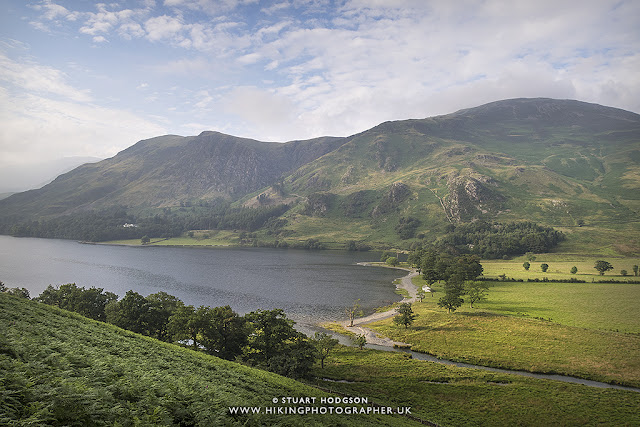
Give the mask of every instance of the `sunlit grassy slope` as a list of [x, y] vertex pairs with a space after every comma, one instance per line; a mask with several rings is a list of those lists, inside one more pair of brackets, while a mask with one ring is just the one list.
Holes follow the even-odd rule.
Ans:
[[[0, 293], [0, 425], [123, 425], [193, 425], [197, 426], [268, 425], [410, 425], [407, 419], [399, 416], [365, 415], [290, 415], [264, 414], [265, 408], [291, 406], [282, 404], [275, 405], [271, 399], [285, 397], [321, 397], [327, 394], [293, 380], [148, 338], [59, 309]], [[263, 414], [232, 414], [229, 407], [262, 407]]]
[[[445, 294], [441, 284], [431, 285], [435, 293], [427, 295], [423, 302], [414, 303], [413, 309], [418, 315], [414, 324], [407, 329], [394, 325], [391, 319], [370, 324], [375, 330], [398, 341], [411, 344], [413, 349], [444, 358], [486, 365], [538, 372], [554, 372], [603, 381], [640, 385], [640, 319], [637, 302], [640, 298], [640, 284], [626, 284], [524, 282], [490, 282], [486, 301], [478, 302], [471, 309], [468, 302], [451, 314], [437, 306], [438, 299]], [[513, 262], [497, 262], [486, 270], [502, 271], [500, 265], [507, 267]], [[426, 283], [420, 278], [414, 278], [414, 283], [421, 287]], [[530, 277], [542, 277], [543, 273], [530, 272]]]

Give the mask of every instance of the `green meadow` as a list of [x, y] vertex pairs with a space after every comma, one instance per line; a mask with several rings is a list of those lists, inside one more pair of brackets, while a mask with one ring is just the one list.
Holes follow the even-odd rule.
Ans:
[[[630, 281], [638, 281], [640, 277], [633, 276], [633, 265], [640, 265], [640, 258], [579, 257], [563, 254], [544, 254], [538, 256], [527, 272], [523, 267], [524, 257], [516, 261], [482, 261], [485, 277], [494, 279], [503, 274], [508, 278], [513, 278], [524, 282], [495, 281], [491, 283], [488, 300], [478, 305], [478, 309], [503, 314], [535, 318], [543, 318], [559, 324], [599, 330], [633, 333], [640, 334], [640, 318], [637, 303], [640, 299], [640, 284], [624, 283], [596, 283], [603, 280]], [[608, 260], [615, 269], [601, 276], [593, 267], [597, 259]], [[587, 283], [528, 282], [527, 280], [542, 279], [565, 280], [574, 278]], [[539, 267], [541, 263], [547, 263], [550, 267], [544, 274]], [[626, 269], [630, 275], [625, 276], [619, 275], [620, 269]], [[574, 265], [579, 271], [575, 274], [569, 273]], [[417, 285], [423, 286], [418, 280]]]
[[[475, 303], [473, 310], [467, 303], [451, 314], [436, 305], [438, 300], [445, 293], [439, 283], [432, 286], [434, 293], [426, 296], [423, 302], [413, 303], [413, 310], [418, 316], [413, 324], [407, 329], [394, 324], [391, 319], [368, 324], [372, 329], [395, 340], [410, 344], [414, 350], [453, 360], [482, 365], [535, 372], [562, 374], [612, 383], [640, 386], [640, 318], [637, 303], [640, 299], [640, 284], [614, 284], [493, 281], [490, 285], [486, 301]], [[513, 262], [499, 261], [484, 270], [497, 272], [510, 271]], [[420, 287], [426, 283], [418, 277], [413, 282]]]
[[[594, 256], [584, 255], [576, 255], [561, 253], [550, 253], [546, 254], [536, 254], [535, 261], [529, 261], [523, 256], [513, 260], [483, 260], [482, 265], [484, 269], [483, 276], [489, 278], [497, 278], [503, 274], [510, 278], [527, 280], [528, 279], [543, 278], [565, 280], [572, 278], [589, 282], [605, 280], [616, 280], [620, 281], [631, 280], [636, 280], [640, 281], [640, 277], [633, 277], [633, 265], [640, 265], [640, 258], [599, 255]], [[612, 264], [613, 270], [608, 271], [602, 276], [594, 267], [597, 260], [605, 260]], [[548, 269], [545, 273], [540, 269], [543, 263], [548, 264]], [[530, 270], [524, 270], [523, 262], [530, 262]], [[571, 270], [575, 265], [577, 272], [572, 275]], [[623, 276], [620, 270], [626, 270], [627, 275]]]

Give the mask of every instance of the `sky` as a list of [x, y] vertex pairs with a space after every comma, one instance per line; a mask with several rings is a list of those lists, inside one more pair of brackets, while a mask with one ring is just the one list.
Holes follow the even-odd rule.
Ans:
[[85, 0], [0, 0], [0, 182], [8, 183], [10, 171], [29, 170], [53, 159], [76, 156], [108, 158], [140, 140], [166, 134], [193, 135], [209, 130], [266, 141], [286, 141], [324, 136], [349, 136], [389, 120], [431, 117], [502, 99], [532, 97], [575, 99], [640, 112], [640, 0], [513, 0], [135, 0], [101, 3]]

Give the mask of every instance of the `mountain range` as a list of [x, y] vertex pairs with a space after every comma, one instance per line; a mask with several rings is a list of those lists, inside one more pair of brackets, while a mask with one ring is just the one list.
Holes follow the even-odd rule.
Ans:
[[290, 206], [279, 218], [279, 238], [301, 239], [312, 238], [327, 242], [364, 241], [382, 245], [399, 245], [445, 232], [448, 226], [478, 220], [501, 221], [531, 221], [561, 229], [571, 237], [565, 249], [576, 249], [582, 244], [599, 244], [621, 253], [638, 253], [640, 190], [640, 115], [623, 110], [579, 101], [540, 98], [503, 100], [441, 116], [389, 122], [349, 137], [326, 137], [282, 143], [259, 141], [212, 132], [186, 137], [167, 135], [140, 141], [109, 159], [84, 165], [62, 175], [40, 189], [19, 193], [0, 201], [0, 219], [5, 222], [21, 219], [43, 219], [118, 206], [133, 214], [213, 204], [223, 199], [237, 207], [252, 208], [283, 204]]

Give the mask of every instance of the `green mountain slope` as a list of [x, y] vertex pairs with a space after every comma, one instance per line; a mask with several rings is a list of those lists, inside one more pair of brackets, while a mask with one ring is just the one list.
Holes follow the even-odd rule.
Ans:
[[[53, 307], [0, 293], [0, 421], [1, 425], [190, 425], [194, 426], [275, 425], [287, 426], [330, 425], [416, 425], [402, 416], [383, 415], [277, 414], [277, 408], [296, 407], [301, 405], [274, 404], [272, 399], [281, 397], [317, 398], [318, 404], [305, 406], [337, 406], [319, 404], [320, 398], [330, 395], [293, 380], [148, 338]], [[233, 414], [229, 407], [261, 407], [262, 414]], [[271, 415], [266, 413], [267, 408], [276, 408]]]
[[640, 204], [640, 116], [628, 112], [575, 101], [561, 101], [545, 99], [519, 99], [498, 102], [448, 115], [427, 119], [385, 123], [352, 138], [338, 149], [302, 167], [286, 179], [287, 189], [292, 193], [307, 198], [307, 207], [300, 209], [290, 222], [293, 229], [303, 231], [329, 230], [336, 227], [331, 219], [348, 218], [350, 225], [323, 236], [329, 240], [346, 231], [355, 239], [385, 240], [401, 223], [401, 218], [411, 217], [420, 221], [415, 235], [442, 231], [447, 225], [476, 220], [529, 220], [556, 227], [565, 227], [570, 234], [578, 227], [583, 234], [595, 227], [621, 231], [629, 228], [636, 231]]
[[409, 247], [413, 242], [435, 238], [453, 225], [481, 219], [492, 221], [529, 221], [560, 228], [569, 236], [563, 249], [580, 251], [584, 244], [613, 253], [639, 253], [640, 171], [640, 115], [626, 111], [577, 101], [538, 98], [500, 101], [437, 117], [383, 123], [367, 131], [345, 138], [323, 138], [285, 143], [266, 143], [210, 132], [193, 137], [165, 136], [143, 141], [103, 162], [82, 166], [39, 190], [16, 194], [0, 202], [0, 219], [5, 224], [24, 220], [123, 205], [129, 211], [186, 206], [222, 197], [240, 207], [249, 208], [287, 203], [291, 208], [257, 235], [261, 240], [300, 242], [312, 238], [340, 248], [350, 239], [382, 247]]

